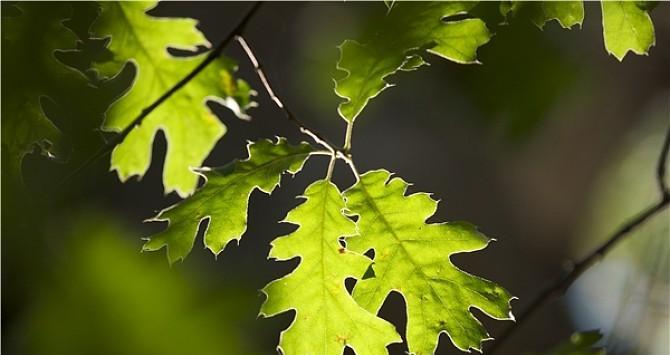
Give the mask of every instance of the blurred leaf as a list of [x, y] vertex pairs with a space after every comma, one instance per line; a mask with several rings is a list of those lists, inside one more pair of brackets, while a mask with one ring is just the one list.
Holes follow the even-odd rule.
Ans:
[[347, 210], [359, 216], [357, 223], [359, 235], [348, 239], [348, 247], [353, 251], [363, 253], [374, 248], [374, 271], [376, 276], [359, 281], [354, 288], [353, 297], [366, 310], [377, 313], [391, 291], [397, 291], [404, 297], [407, 309], [407, 326], [406, 335], [409, 351], [418, 354], [433, 354], [437, 347], [440, 333], [446, 331], [455, 346], [464, 351], [475, 349], [481, 351], [481, 342], [489, 338], [485, 329], [469, 311], [472, 306], [497, 319], [513, 319], [510, 306], [511, 295], [499, 285], [464, 272], [451, 263], [450, 256], [457, 253], [470, 252], [483, 249], [488, 245], [489, 239], [479, 232], [470, 224], [462, 222], [452, 223], [426, 224], [426, 220], [434, 214], [437, 208], [437, 202], [424, 193], [405, 195], [408, 184], [400, 178], [394, 178], [389, 181], [391, 174], [384, 170], [366, 172], [355, 185], [345, 192]]
[[61, 143], [61, 132], [45, 113], [42, 106], [44, 100], [62, 100], [64, 93], [77, 86], [85, 86], [86, 79], [76, 71], [66, 66], [55, 58], [54, 54], [57, 50], [74, 49], [77, 37], [62, 24], [71, 14], [71, 7], [65, 3], [30, 3], [12, 4], [2, 2], [2, 145], [3, 179], [17, 181], [21, 180], [21, 165], [23, 158], [37, 146], [42, 154], [51, 157], [62, 156]]
[[25, 348], [20, 353], [59, 355], [87, 354], [168, 355], [188, 354], [211, 355], [226, 353], [241, 354], [256, 354], [252, 342], [244, 340], [241, 335], [243, 316], [252, 312], [255, 303], [235, 289], [223, 290], [201, 285], [184, 272], [168, 268], [162, 263], [139, 254], [136, 246], [123, 241], [123, 235], [133, 234], [115, 225], [109, 218], [94, 214], [87, 214], [79, 217], [65, 243], [66, 255], [52, 262], [39, 292], [35, 292], [35, 299], [32, 307], [22, 323]]
[[[480, 50], [479, 57], [484, 64], [480, 66], [467, 66], [446, 72], [441, 76], [447, 76], [458, 84], [457, 89], [466, 96], [480, 113], [474, 117], [480, 118], [484, 123], [498, 129], [507, 140], [522, 142], [529, 137], [555, 107], [559, 106], [562, 98], [574, 91], [576, 86], [589, 77], [583, 64], [574, 59], [566, 52], [565, 47], [560, 47], [550, 41], [528, 21], [523, 17], [507, 26], [500, 26], [496, 31], [495, 40]], [[522, 11], [517, 16], [529, 16]], [[532, 60], [519, 60], [519, 58], [532, 58]]]
[[216, 254], [220, 253], [231, 240], [239, 240], [246, 230], [248, 202], [250, 194], [257, 189], [269, 194], [279, 185], [281, 175], [286, 172], [294, 174], [300, 171], [305, 161], [313, 150], [309, 144], [290, 145], [284, 138], [279, 138], [276, 144], [266, 139], [248, 144], [249, 157], [242, 161], [234, 161], [222, 167], [214, 169], [205, 169], [201, 171], [208, 182], [191, 197], [162, 211], [150, 221], [165, 221], [169, 223], [166, 230], [151, 237], [144, 246], [143, 250], [152, 251], [167, 247], [167, 255], [170, 263], [186, 258], [192, 248], [200, 223], [207, 218], [208, 224], [205, 232], [204, 241], [206, 247]]
[[637, 2], [631, 1], [601, 1], [603, 21], [603, 33], [606, 50], [621, 62], [629, 50], [638, 55], [646, 55], [651, 47], [655, 44], [655, 40], [654, 27], [650, 16], [645, 8], [640, 6]]
[[[229, 108], [240, 118], [248, 118], [244, 110], [253, 105], [250, 99], [252, 92], [245, 82], [232, 79], [230, 72], [236, 70], [236, 65], [229, 59], [219, 58], [145, 118], [112, 152], [111, 165], [123, 182], [132, 176], [143, 176], [150, 166], [153, 140], [158, 131], [162, 130], [166, 137], [168, 145], [163, 172], [163, 181], [166, 194], [174, 190], [182, 197], [190, 195], [196, 188], [198, 177], [189, 170], [193, 167], [199, 167], [218, 141], [225, 134], [225, 127], [206, 105], [207, 100], [215, 101]], [[125, 71], [135, 72], [134, 86], [109, 109], [103, 128], [109, 131], [120, 131], [127, 127], [146, 107], [170, 89], [205, 59], [207, 53], [185, 57], [175, 57], [168, 52], [168, 48], [195, 51], [200, 45], [209, 47], [209, 43], [196, 26], [197, 20], [182, 18], [156, 18], [145, 13], [155, 6], [155, 2], [101, 2], [102, 11], [93, 28], [95, 35], [109, 37], [109, 49], [113, 54], [113, 60], [97, 63], [96, 68], [105, 76], [113, 76]]]
[[364, 256], [350, 252], [340, 245], [340, 240], [356, 234], [356, 225], [342, 214], [344, 202], [338, 188], [330, 182], [321, 179], [308, 187], [304, 194], [305, 202], [288, 213], [285, 221], [299, 226], [297, 230], [289, 235], [277, 238], [272, 244], [270, 257], [281, 261], [299, 257], [300, 263], [292, 273], [267, 285], [263, 290], [268, 296], [261, 309], [262, 316], [272, 316], [291, 310], [296, 310], [295, 320], [288, 329], [282, 332], [279, 347], [284, 355], [308, 354], [341, 355], [345, 346], [351, 348], [358, 354], [388, 354], [386, 345], [402, 341], [391, 324], [361, 308], [350, 295], [345, 287], [345, 278], [361, 278], [372, 261]]
[[386, 19], [361, 41], [345, 40], [340, 46], [341, 56], [337, 66], [339, 70], [346, 72], [346, 76], [336, 81], [335, 93], [347, 101], [340, 104], [338, 109], [340, 116], [352, 123], [371, 99], [390, 86], [384, 79], [400, 70], [416, 69], [425, 63], [420, 59], [427, 52], [458, 63], [476, 63], [476, 52], [478, 47], [488, 42], [490, 36], [485, 24], [479, 19], [468, 18], [464, 19], [453, 18], [464, 14], [477, 4], [473, 2], [405, 2], [396, 4]]
[[605, 355], [605, 349], [593, 347], [598, 343], [602, 337], [602, 334], [597, 330], [591, 330], [593, 331], [578, 332], [573, 334], [570, 339], [560, 344], [548, 351], [537, 355]]

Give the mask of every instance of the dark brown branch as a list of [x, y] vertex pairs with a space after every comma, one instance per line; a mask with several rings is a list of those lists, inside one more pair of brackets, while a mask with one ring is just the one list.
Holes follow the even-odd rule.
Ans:
[[234, 37], [238, 42], [248, 57], [265, 90], [276, 105], [284, 114], [287, 120], [288, 120], [297, 126], [301, 132], [311, 137], [314, 141], [328, 149], [334, 154], [343, 152], [341, 148], [331, 142], [316, 131], [310, 128], [293, 114], [293, 112], [276, 94], [270, 83], [262, 65], [257, 58], [252, 49], [246, 41], [241, 35]]
[[661, 200], [645, 209], [623, 225], [610, 236], [607, 241], [584, 258], [575, 263], [571, 263], [571, 268], [567, 271], [535, 297], [528, 307], [516, 315], [516, 322], [501, 333], [494, 342], [489, 344], [486, 354], [493, 354], [527, 319], [544, 305], [564, 295], [572, 284], [586, 271], [605, 256], [614, 246], [670, 204], [670, 192], [665, 181], [667, 166], [668, 153], [670, 149], [670, 127], [666, 134], [658, 161], [656, 178], [661, 195]]
[[115, 146], [124, 140], [126, 136], [148, 116], [152, 112], [194, 78], [211, 63], [220, 56], [226, 46], [238, 35], [242, 34], [250, 20], [256, 13], [263, 2], [256, 2], [247, 12], [240, 21], [216, 47], [211, 50], [203, 61], [183, 78], [150, 105], [143, 109], [139, 115], [123, 130], [115, 135], [62, 181], [62, 183], [66, 183], [87, 168], [94, 162], [110, 153]]

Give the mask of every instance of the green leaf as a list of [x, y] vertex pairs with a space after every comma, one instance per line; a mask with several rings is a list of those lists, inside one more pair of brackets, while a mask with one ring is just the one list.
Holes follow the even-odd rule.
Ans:
[[651, 19], [647, 11], [639, 6], [637, 2], [631, 1], [601, 1], [603, 21], [603, 32], [605, 45], [607, 52], [613, 55], [621, 62], [629, 50], [638, 55], [646, 55], [651, 47], [655, 44], [655, 40], [654, 27]]
[[285, 221], [299, 226], [297, 230], [289, 235], [277, 238], [272, 244], [270, 256], [280, 261], [300, 257], [300, 264], [292, 273], [267, 285], [263, 290], [268, 297], [261, 309], [261, 316], [272, 316], [295, 309], [295, 319], [289, 328], [281, 333], [279, 348], [282, 353], [288, 355], [310, 354], [341, 355], [345, 346], [352, 348], [357, 354], [387, 354], [386, 345], [402, 340], [391, 324], [360, 307], [345, 289], [345, 278], [361, 278], [371, 262], [367, 257], [347, 250], [339, 241], [356, 233], [355, 224], [342, 214], [344, 203], [341, 194], [335, 185], [330, 182], [322, 180], [314, 183], [305, 190], [305, 202], [289, 212]]
[[505, 1], [500, 3], [500, 8], [501, 14], [507, 18], [510, 14], [515, 15], [520, 11], [528, 11], [531, 20], [538, 28], [543, 29], [546, 23], [552, 20], [556, 20], [563, 28], [569, 29], [576, 25], [581, 26], [584, 18], [584, 10], [582, 1], [544, 1], [532, 2], [510, 1]]
[[471, 349], [481, 350], [481, 342], [490, 338], [485, 329], [469, 311], [472, 306], [497, 319], [513, 319], [509, 303], [512, 298], [508, 292], [499, 285], [464, 272], [451, 263], [450, 256], [457, 253], [477, 251], [486, 247], [490, 240], [468, 223], [448, 223], [428, 224], [424, 223], [437, 210], [437, 203], [428, 194], [420, 193], [405, 196], [408, 184], [400, 178], [390, 179], [389, 171], [377, 170], [362, 175], [360, 181], [345, 192], [348, 211], [359, 216], [357, 223], [360, 236], [348, 239], [348, 245], [351, 250], [362, 253], [374, 248], [374, 277], [357, 282], [352, 295], [362, 307], [377, 313], [391, 291], [399, 292], [404, 298], [407, 308], [407, 323], [406, 338], [410, 352], [423, 355], [435, 353], [440, 332], [446, 331], [455, 346], [464, 351]]
[[[150, 165], [153, 141], [159, 129], [165, 134], [168, 144], [163, 173], [163, 181], [166, 194], [175, 190], [182, 198], [192, 193], [196, 186], [198, 177], [189, 170], [193, 167], [199, 167], [225, 132], [225, 127], [206, 105], [207, 100], [215, 101], [231, 109], [238, 117], [248, 118], [244, 110], [253, 105], [249, 98], [252, 93], [247, 84], [242, 81], [233, 79], [230, 73], [237, 68], [230, 59], [219, 58], [145, 118], [141, 125], [133, 129], [123, 142], [114, 149], [111, 159], [111, 169], [116, 170], [122, 182], [133, 176], [143, 176]], [[196, 26], [197, 20], [182, 18], [156, 18], [145, 13], [155, 6], [155, 2], [101, 2], [102, 11], [93, 28], [95, 35], [110, 37], [109, 49], [113, 54], [113, 59], [97, 64], [97, 69], [105, 76], [114, 76], [129, 65], [136, 71], [134, 86], [110, 108], [103, 129], [110, 131], [120, 131], [127, 127], [143, 110], [183, 78], [205, 59], [207, 53], [186, 57], [175, 57], [168, 52], [168, 48], [195, 51], [200, 45], [209, 47], [209, 43]]]
[[396, 4], [383, 23], [361, 42], [346, 40], [340, 46], [341, 57], [336, 67], [340, 70], [346, 72], [346, 76], [336, 81], [335, 93], [347, 100], [339, 105], [338, 112], [346, 121], [353, 122], [371, 99], [390, 86], [384, 79], [400, 70], [415, 69], [424, 64], [423, 60], [417, 61], [427, 52], [458, 63], [477, 63], [476, 56], [477, 48], [488, 42], [490, 35], [483, 20], [470, 18], [458, 20], [448, 18], [464, 14], [477, 4], [473, 2], [402, 2]]
[[43, 155], [51, 157], [59, 155], [61, 132], [46, 115], [40, 100], [47, 99], [60, 102], [63, 92], [70, 92], [71, 87], [85, 85], [86, 80], [81, 74], [57, 60], [54, 54], [58, 50], [75, 48], [77, 37], [62, 24], [71, 15], [71, 7], [65, 3], [31, 3], [11, 4], [3, 2], [2, 38], [2, 151], [3, 177], [16, 181], [21, 181], [21, 165], [23, 158], [37, 146]]
[[602, 334], [597, 330], [591, 330], [593, 331], [578, 332], [573, 334], [570, 339], [558, 345], [547, 352], [541, 353], [544, 355], [603, 355], [606, 353], [604, 349], [599, 347], [595, 347], [596, 343], [602, 338]]
[[576, 25], [581, 27], [584, 17], [583, 1], [548, 1], [544, 2], [533, 3], [537, 10], [532, 15], [531, 19], [535, 25], [542, 29], [545, 23], [555, 19], [563, 28], [569, 29]]
[[150, 221], [169, 221], [167, 229], [151, 237], [143, 247], [144, 251], [152, 251], [167, 247], [167, 255], [170, 263], [184, 259], [192, 249], [199, 225], [205, 219], [209, 220], [204, 237], [204, 245], [216, 254], [220, 253], [231, 240], [239, 240], [246, 230], [248, 202], [249, 196], [256, 189], [269, 194], [279, 185], [281, 176], [285, 171], [294, 174], [300, 171], [305, 161], [313, 150], [309, 144], [290, 145], [285, 139], [281, 138], [275, 143], [265, 139], [248, 145], [249, 158], [242, 161], [234, 161], [222, 167], [214, 169], [201, 169], [202, 176], [206, 177], [206, 184], [191, 197], [162, 211]]

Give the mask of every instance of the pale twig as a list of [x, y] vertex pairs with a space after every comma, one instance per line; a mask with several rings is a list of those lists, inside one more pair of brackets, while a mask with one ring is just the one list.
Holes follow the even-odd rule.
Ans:
[[329, 162], [327, 172], [325, 180], [330, 181], [332, 176], [337, 158], [335, 154], [331, 154], [331, 158]]
[[[275, 104], [284, 114], [287, 119], [299, 128], [302, 133], [307, 135], [320, 145], [331, 151], [334, 157], [345, 161], [350, 168], [357, 179], [360, 177], [354, 165], [350, 154], [344, 149], [339, 147], [330, 141], [315, 130], [308, 127], [306, 124], [296, 117], [292, 110], [288, 107], [284, 101], [277, 96], [263, 68], [263, 66], [246, 40], [238, 34], [235, 38], [242, 48], [248, 57], [265, 90]], [[329, 175], [332, 174], [332, 170]]]
[[239, 35], [234, 38], [240, 45], [246, 54], [250, 61], [265, 90], [276, 105], [284, 114], [287, 119], [297, 126], [302, 133], [307, 135], [317, 143], [335, 153], [339, 148], [313, 129], [310, 128], [293, 114], [293, 112], [276, 94], [270, 83], [261, 63], [259, 61], [250, 46], [242, 36]]

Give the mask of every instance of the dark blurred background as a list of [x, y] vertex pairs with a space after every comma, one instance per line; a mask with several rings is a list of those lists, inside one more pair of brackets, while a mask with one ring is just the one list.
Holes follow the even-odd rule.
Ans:
[[[670, 5], [662, 3], [652, 11], [657, 40], [648, 57], [629, 54], [621, 64], [604, 50], [599, 4], [587, 2], [584, 27], [566, 31], [551, 21], [542, 32], [521, 17], [506, 25], [490, 24], [496, 36], [478, 52], [482, 65], [461, 65], [430, 57], [431, 66], [390, 78], [396, 85], [373, 100], [357, 121], [353, 140], [355, 160], [360, 171], [384, 167], [414, 184], [411, 190], [431, 192], [442, 201], [433, 221], [466, 220], [478, 225], [485, 234], [498, 240], [482, 252], [452, 257], [458, 267], [501, 284], [520, 299], [512, 303], [519, 310], [561, 271], [566, 259], [584, 256], [626, 218], [656, 200], [654, 170], [664, 133], [670, 122]], [[2, 352], [10, 354], [273, 354], [280, 333], [294, 317], [289, 313], [270, 319], [256, 318], [263, 296], [258, 290], [295, 267], [296, 261], [281, 263], [266, 260], [270, 241], [294, 228], [277, 222], [299, 201], [294, 198], [312, 181], [325, 175], [326, 159], [314, 157], [297, 177], [283, 179], [282, 187], [269, 197], [256, 191], [251, 198], [248, 230], [239, 245], [229, 245], [216, 260], [197, 238], [193, 253], [182, 263], [169, 267], [163, 253], [140, 253], [141, 239], [165, 227], [141, 222], [179, 199], [162, 194], [161, 176], [166, 141], [160, 133], [155, 142], [153, 164], [144, 179], [120, 184], [105, 158], [63, 186], [57, 183], [103, 142], [94, 122], [79, 119], [68, 138], [75, 151], [70, 162], [61, 165], [32, 154], [24, 160], [24, 186], [2, 185]], [[664, 212], [622, 244], [601, 264], [587, 273], [562, 300], [546, 306], [519, 329], [499, 353], [512, 354], [543, 350], [568, 337], [573, 331], [601, 328], [605, 334], [604, 342], [614, 354], [669, 354], [669, 213]], [[302, 119], [339, 143], [346, 123], [337, 116], [332, 77], [343, 75], [335, 70], [339, 42], [356, 37], [368, 21], [386, 13], [383, 3], [265, 3], [245, 32], [279, 94]], [[296, 142], [304, 139], [267, 97], [240, 48], [232, 42], [224, 52], [240, 63], [239, 75], [259, 91], [252, 122], [239, 121], [227, 110], [210, 103], [229, 130], [204, 165], [217, 166], [246, 156], [245, 141], [280, 135]], [[252, 3], [212, 2], [165, 2], [150, 12], [155, 16], [193, 16], [212, 43], [220, 42]], [[403, 300], [393, 294], [382, 309], [382, 315], [404, 330]], [[354, 182], [346, 167], [338, 164], [334, 177], [342, 190]], [[474, 311], [495, 337], [507, 324]], [[459, 353], [443, 334], [437, 354]], [[493, 4], [482, 4], [481, 11], [493, 17]], [[402, 355], [405, 345], [393, 345], [390, 353]]]

